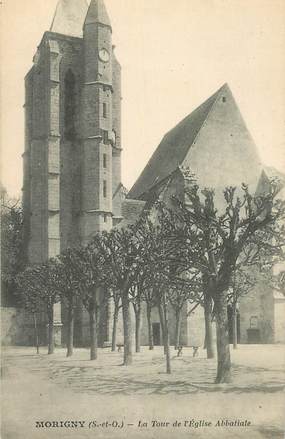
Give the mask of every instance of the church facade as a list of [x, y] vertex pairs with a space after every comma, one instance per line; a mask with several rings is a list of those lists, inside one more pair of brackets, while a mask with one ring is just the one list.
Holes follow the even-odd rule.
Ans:
[[[228, 185], [238, 186], [243, 182], [247, 182], [254, 191], [263, 171], [256, 148], [229, 88], [226, 84], [170, 131], [165, 136], [131, 190], [125, 198], [121, 177], [121, 67], [115, 55], [112, 40], [112, 26], [103, 0], [91, 0], [89, 7], [85, 0], [59, 0], [50, 30], [44, 34], [33, 61], [33, 66], [25, 78], [26, 94], [25, 106], [26, 128], [25, 151], [23, 155], [24, 167], [23, 202], [27, 256], [30, 264], [39, 263], [57, 255], [66, 248], [87, 243], [95, 232], [133, 223], [149, 203], [158, 198], [166, 200], [173, 194], [179, 195], [183, 193], [187, 178], [184, 171], [188, 167], [195, 174], [200, 185], [215, 188], [218, 203], [222, 203], [222, 189]], [[241, 342], [275, 342], [274, 296], [268, 287], [261, 284], [240, 305], [239, 337]], [[184, 345], [202, 344], [204, 336], [203, 309], [197, 309], [190, 317], [186, 306], [182, 318], [181, 341]], [[88, 343], [88, 321], [82, 309], [78, 309], [76, 320], [75, 340], [80, 346]], [[112, 305], [102, 317], [100, 343], [108, 342], [111, 335]], [[55, 315], [59, 344], [64, 331], [64, 311], [56, 304]], [[153, 328], [156, 345], [163, 343], [158, 313], [153, 311]], [[144, 320], [142, 327], [142, 344], [147, 344], [147, 326]], [[173, 343], [175, 323], [173, 317], [170, 324], [170, 338]], [[255, 340], [250, 339], [250, 329], [258, 330]], [[122, 324], [117, 337], [122, 337]]]

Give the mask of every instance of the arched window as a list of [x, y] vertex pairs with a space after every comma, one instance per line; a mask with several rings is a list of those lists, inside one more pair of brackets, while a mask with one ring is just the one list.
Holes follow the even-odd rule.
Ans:
[[66, 140], [72, 141], [75, 136], [75, 104], [76, 106], [75, 99], [75, 77], [70, 68], [65, 75], [64, 86], [64, 136]]

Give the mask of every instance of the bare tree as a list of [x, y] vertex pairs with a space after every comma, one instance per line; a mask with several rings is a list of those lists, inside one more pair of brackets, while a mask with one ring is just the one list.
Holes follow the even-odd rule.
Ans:
[[137, 255], [136, 248], [133, 243], [133, 235], [129, 229], [114, 230], [110, 232], [104, 232], [99, 236], [98, 234], [93, 238], [92, 243], [105, 261], [105, 267], [109, 274], [107, 281], [109, 287], [114, 291], [119, 291], [122, 303], [123, 320], [124, 330], [124, 365], [128, 365], [132, 364], [132, 335], [130, 307], [130, 291], [134, 284], [134, 266], [136, 262]]
[[201, 282], [201, 278], [198, 271], [193, 271], [189, 270], [181, 273], [179, 269], [174, 271], [176, 272], [172, 272], [169, 281], [169, 301], [175, 313], [175, 319], [176, 323], [175, 332], [175, 347], [177, 350], [180, 345], [181, 323], [182, 312], [183, 308], [187, 303], [192, 304], [197, 302], [199, 304], [201, 297], [202, 286]]
[[38, 316], [43, 310], [43, 304], [39, 292], [35, 277], [34, 278], [35, 274], [32, 268], [26, 268], [25, 272], [19, 273], [16, 278], [16, 282], [19, 301], [20, 305], [27, 311], [32, 314], [33, 318], [34, 327], [35, 335], [35, 345], [37, 353], [39, 355], [40, 343], [38, 325]]
[[60, 271], [60, 283], [59, 288], [61, 292], [61, 298], [66, 300], [67, 306], [67, 357], [73, 356], [74, 334], [74, 319], [75, 309], [78, 301], [79, 293], [79, 283], [82, 276], [82, 272], [80, 269], [79, 264], [78, 253], [76, 249], [68, 248], [59, 255], [57, 259], [58, 263], [58, 267]]
[[48, 354], [53, 354], [55, 345], [54, 342], [54, 305], [60, 301], [61, 293], [59, 289], [60, 281], [60, 273], [58, 269], [58, 264], [54, 259], [50, 259], [50, 260], [43, 264], [35, 268], [35, 276], [39, 285], [40, 296], [42, 300], [46, 305], [47, 314], [48, 318], [48, 329], [49, 327], [48, 335]]
[[285, 243], [284, 234], [284, 226], [281, 222], [284, 218], [284, 202], [276, 199], [276, 188], [272, 185], [270, 194], [259, 196], [251, 196], [246, 185], [242, 185], [240, 197], [235, 188], [230, 187], [225, 189], [224, 193], [225, 205], [223, 212], [219, 212], [215, 205], [214, 191], [206, 189], [201, 192], [195, 183], [185, 192], [185, 202], [180, 200], [174, 200], [174, 210], [170, 219], [177, 218], [176, 224], [172, 222], [172, 231], [175, 230], [177, 241], [189, 250], [187, 257], [192, 266], [200, 270], [204, 280], [204, 293], [214, 301], [214, 313], [216, 321], [218, 362], [216, 382], [219, 383], [231, 381], [231, 365], [228, 334], [228, 319], [227, 314], [228, 294], [232, 276], [236, 268], [237, 262], [242, 252], [247, 246], [252, 245], [257, 254], [264, 253], [271, 257], [283, 255], [282, 247]]
[[60, 282], [60, 272], [58, 268], [58, 261], [51, 259], [47, 262], [32, 268], [28, 268], [18, 276], [18, 285], [22, 284], [26, 289], [22, 288], [22, 294], [27, 297], [23, 298], [33, 313], [35, 303], [41, 302], [46, 311], [48, 323], [48, 354], [54, 354], [54, 306], [60, 299], [60, 292], [59, 288]]
[[[169, 275], [174, 266], [177, 266], [177, 262], [173, 242], [169, 239], [165, 229], [163, 219], [160, 217], [152, 218], [145, 216], [131, 229], [135, 238], [135, 243], [138, 253], [138, 270], [135, 274], [135, 285], [139, 279], [139, 288], [147, 292], [144, 296], [148, 299], [149, 312], [153, 302], [158, 308], [163, 336], [164, 346], [164, 351], [166, 358], [166, 372], [171, 373], [169, 337], [169, 308], [170, 304], [169, 299]], [[150, 327], [151, 323], [149, 320], [148, 324]]]
[[135, 283], [132, 287], [130, 291], [131, 301], [133, 306], [135, 317], [135, 349], [136, 353], [140, 352], [141, 343], [140, 334], [141, 330], [142, 304], [143, 291], [139, 279], [137, 279]]
[[[98, 315], [103, 306], [108, 302], [109, 296], [105, 287], [106, 281], [106, 273], [104, 269], [105, 261], [103, 256], [95, 245], [100, 239], [100, 234], [85, 248], [80, 248], [76, 250], [79, 270], [81, 274], [79, 281], [79, 288], [82, 301], [89, 315], [90, 337], [90, 359], [93, 360], [97, 359], [98, 337]], [[100, 290], [104, 289], [104, 293], [103, 297], [100, 297]]]
[[9, 199], [5, 191], [1, 193], [1, 306], [14, 306], [17, 302], [17, 298], [15, 294], [16, 290], [16, 276], [23, 271], [26, 265], [26, 258], [24, 240], [24, 229], [23, 214], [20, 202], [16, 200]]
[[154, 303], [154, 287], [154, 279], [158, 272], [156, 271], [157, 263], [155, 256], [153, 245], [157, 238], [158, 229], [152, 224], [148, 216], [145, 215], [131, 227], [129, 228], [133, 236], [133, 245], [135, 246], [136, 260], [133, 265], [134, 283], [131, 289], [131, 298], [134, 310], [136, 322], [135, 339], [136, 337], [136, 352], [140, 352], [140, 340], [141, 320], [143, 301], [146, 301], [147, 311], [149, 342], [150, 349], [153, 349], [153, 340], [151, 318], [151, 309]]
[[152, 323], [152, 310], [155, 305], [154, 296], [154, 289], [152, 286], [148, 286], [144, 291], [144, 301], [146, 304], [147, 321], [148, 329], [148, 340], [149, 350], [153, 350], [154, 348], [153, 332]]
[[115, 289], [111, 290], [110, 289], [111, 297], [112, 301], [113, 299], [114, 307], [113, 316], [112, 335], [112, 349], [113, 353], [116, 349], [117, 331], [118, 320], [119, 316], [119, 312], [121, 308], [121, 296], [119, 291]]

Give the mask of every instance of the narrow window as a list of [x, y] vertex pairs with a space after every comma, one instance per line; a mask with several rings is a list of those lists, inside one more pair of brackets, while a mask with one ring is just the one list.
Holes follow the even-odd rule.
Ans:
[[68, 140], [72, 141], [75, 136], [75, 79], [74, 75], [69, 68], [65, 76], [64, 85], [64, 137]]
[[108, 144], [109, 143], [108, 136], [108, 131], [104, 130], [102, 130], [102, 134], [103, 142], [104, 144]]
[[103, 103], [103, 117], [106, 118], [107, 118], [107, 104], [105, 103]]
[[107, 214], [104, 214], [104, 223], [108, 222], [107, 221]]
[[107, 181], [105, 180], [103, 180], [103, 197], [106, 198], [107, 196]]
[[107, 166], [107, 154], [103, 154], [103, 168], [105, 168], [106, 170]]

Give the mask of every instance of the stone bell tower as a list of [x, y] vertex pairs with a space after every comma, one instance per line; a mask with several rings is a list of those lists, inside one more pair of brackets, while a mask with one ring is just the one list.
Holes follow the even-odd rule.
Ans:
[[[25, 101], [25, 137], [23, 202], [27, 256], [30, 265], [39, 263], [57, 255], [66, 248], [87, 243], [95, 232], [109, 229], [121, 221], [121, 68], [115, 56], [112, 41], [112, 27], [103, 0], [91, 0], [89, 7], [86, 0], [59, 0], [50, 30], [44, 33], [33, 60], [33, 65], [25, 79], [26, 96]], [[60, 321], [60, 310], [56, 316]]]
[[26, 129], [24, 160], [23, 202], [29, 263], [39, 263], [58, 254], [67, 247], [87, 242], [96, 231], [109, 229], [121, 220], [121, 77], [120, 66], [115, 56], [112, 41], [112, 27], [103, 0], [91, 0], [89, 8], [85, 0], [59, 0], [50, 31], [45, 32], [33, 61], [33, 66], [25, 78], [26, 94], [25, 107]]
[[82, 213], [80, 225], [80, 231], [83, 242], [87, 242], [94, 230], [110, 229], [120, 219], [120, 202], [119, 198], [121, 177], [120, 172], [121, 167], [120, 158], [121, 153], [120, 140], [120, 89], [119, 72], [120, 68], [113, 54], [111, 23], [102, 0], [91, 1], [83, 27], [83, 74], [81, 104], [82, 167]]

